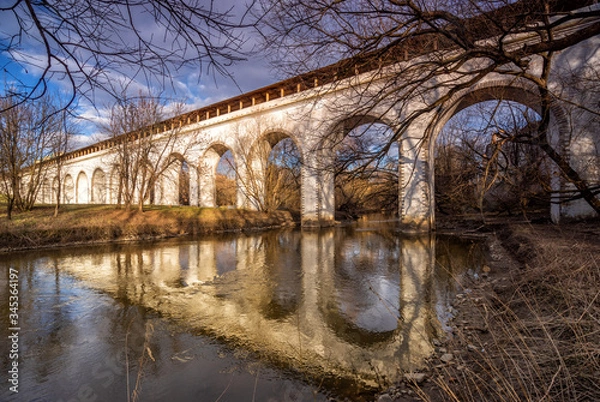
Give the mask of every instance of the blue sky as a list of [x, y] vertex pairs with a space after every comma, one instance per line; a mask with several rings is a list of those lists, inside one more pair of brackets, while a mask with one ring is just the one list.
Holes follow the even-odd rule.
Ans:
[[[238, 62], [227, 68], [233, 79], [205, 69], [201, 71], [197, 68], [185, 67], [176, 71], [171, 71], [172, 78], [165, 84], [158, 82], [149, 82], [137, 73], [134, 66], [117, 70], [105, 69], [108, 82], [117, 86], [127, 83], [128, 93], [136, 96], [141, 92], [159, 94], [170, 100], [183, 102], [188, 110], [199, 108], [278, 81], [282, 77], [277, 77], [268, 64], [266, 58], [254, 51], [258, 47], [257, 35], [249, 29], [242, 33], [246, 41], [243, 48], [247, 51], [247, 60]], [[27, 84], [37, 81], [42, 72], [41, 67], [46, 64], [44, 49], [32, 38], [23, 37], [17, 49], [10, 54], [5, 51], [11, 38], [19, 28], [12, 12], [0, 11], [0, 84], [2, 88], [19, 82]], [[95, 123], [100, 122], [107, 117], [106, 110], [115, 102], [108, 94], [96, 88], [93, 92], [89, 92], [89, 99], [80, 96], [77, 101], [77, 114], [83, 118], [79, 126], [81, 134], [76, 141], [78, 147], [102, 138]], [[66, 98], [71, 92], [69, 82], [63, 74], [54, 73], [50, 82], [49, 89], [54, 93], [62, 93]], [[245, 6], [243, 1], [235, 0], [221, 0], [216, 6], [225, 10], [231, 8], [236, 16], [243, 12]], [[140, 19], [140, 26], [149, 37], [161, 35], [152, 21]], [[5, 7], [4, 0], [0, 0], [0, 7]], [[128, 38], [119, 38], [126, 43]], [[87, 60], [77, 60], [85, 64]]]

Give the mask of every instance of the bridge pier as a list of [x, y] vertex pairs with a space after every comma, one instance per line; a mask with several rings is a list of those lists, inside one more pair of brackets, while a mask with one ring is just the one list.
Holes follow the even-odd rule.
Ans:
[[301, 193], [301, 223], [302, 227], [325, 227], [335, 225], [335, 206], [333, 165], [322, 160], [318, 160], [318, 156], [314, 154], [306, 157], [306, 161], [301, 169], [302, 190]]
[[194, 165], [190, 165], [189, 174], [189, 206], [199, 206], [199, 173], [198, 168]]
[[413, 122], [399, 143], [400, 154], [398, 167], [399, 171], [399, 211], [401, 231], [411, 233], [424, 233], [432, 231], [434, 227], [434, 218], [433, 181], [430, 177], [427, 155], [426, 136], [427, 119], [423, 118]]
[[212, 149], [207, 150], [199, 163], [198, 176], [198, 206], [208, 208], [216, 207], [216, 177], [215, 179], [217, 165], [221, 157], [217, 152]]

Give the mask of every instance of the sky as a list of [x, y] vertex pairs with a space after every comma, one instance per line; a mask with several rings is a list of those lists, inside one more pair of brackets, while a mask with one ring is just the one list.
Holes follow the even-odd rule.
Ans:
[[[127, 81], [128, 94], [136, 95], [141, 92], [159, 94], [172, 101], [184, 102], [186, 111], [193, 110], [276, 82], [281, 79], [273, 71], [263, 54], [258, 52], [258, 35], [249, 28], [242, 32], [247, 60], [237, 62], [226, 68], [231, 77], [223, 76], [217, 72], [185, 66], [177, 70], [170, 70], [172, 77], [167, 83], [149, 82], [133, 67], [103, 68], [107, 76], [107, 82], [118, 85]], [[0, 85], [4, 87], [19, 82], [27, 84], [38, 80], [46, 61], [44, 48], [36, 38], [23, 35], [18, 43], [14, 41], [14, 34], [20, 31], [17, 16], [11, 11], [2, 8], [20, 2], [14, 1], [0, 0]], [[77, 127], [79, 132], [74, 141], [75, 149], [103, 139], [97, 124], [106, 121], [108, 108], [114, 103], [114, 99], [97, 88], [88, 99], [80, 96], [77, 100], [77, 116], [81, 117]], [[158, 32], [157, 26], [149, 15], [141, 13], [135, 17], [141, 35], [162, 45], [170, 40], [168, 32]], [[220, 11], [231, 10], [234, 19], [240, 17], [245, 9], [245, 0], [220, 0], [216, 6]], [[54, 73], [50, 83], [50, 89], [56, 93], [63, 93], [66, 98], [71, 92], [70, 85], [64, 74]], [[85, 65], [91, 59], [80, 51], [78, 63], [83, 63], [87, 69], [93, 69], [94, 65]], [[123, 36], [115, 39], [126, 44], [137, 39]], [[64, 59], [70, 65], [76, 61]], [[13, 52], [6, 51], [10, 47]]]

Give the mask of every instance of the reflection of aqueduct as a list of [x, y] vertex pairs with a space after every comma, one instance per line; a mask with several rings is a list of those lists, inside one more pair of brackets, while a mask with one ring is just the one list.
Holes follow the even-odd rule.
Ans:
[[[265, 153], [282, 139], [289, 138], [296, 144], [302, 161], [301, 202], [303, 224], [329, 224], [334, 218], [334, 179], [331, 170], [333, 159], [331, 148], [322, 139], [345, 135], [357, 125], [373, 122], [385, 124], [394, 129], [400, 126], [404, 115], [446, 95], [439, 87], [436, 93], [422, 94], [424, 99], [415, 97], [410, 107], [401, 110], [392, 98], [372, 103], [382, 89], [392, 85], [403, 89], [402, 81], [396, 77], [393, 65], [375, 77], [372, 72], [356, 71], [356, 75], [338, 81], [329, 70], [316, 71], [269, 86], [172, 119], [152, 129], [168, 134], [171, 130], [180, 130], [184, 137], [173, 152], [180, 154], [178, 162], [164, 173], [153, 190], [153, 203], [171, 205], [183, 202], [204, 207], [215, 207], [215, 171], [218, 161], [226, 151], [230, 151], [237, 166], [237, 207], [257, 207], [244, 195], [248, 193], [249, 174], [259, 178], [258, 185], [260, 191], [260, 175], [263, 170]], [[484, 100], [499, 99], [515, 101], [539, 111], [537, 89], [510, 72], [506, 75], [494, 74], [452, 96], [445, 109], [432, 112], [415, 121], [401, 133], [398, 143], [400, 158], [399, 170], [400, 190], [399, 199], [401, 222], [407, 227], [428, 231], [434, 225], [434, 194], [433, 187], [434, 167], [430, 155], [434, 155], [435, 138], [449, 119], [464, 108]], [[599, 123], [590, 112], [569, 110], [566, 103], [584, 104], [598, 101], [586, 98], [591, 94], [575, 93], [563, 86], [562, 72], [577, 70], [581, 73], [600, 63], [600, 37], [596, 36], [562, 52], [556, 59], [550, 88], [564, 94], [570, 101], [552, 108], [551, 137], [557, 146], [567, 151], [574, 167], [593, 185], [600, 181], [600, 150]], [[113, 161], [114, 140], [107, 140], [66, 155], [62, 191], [65, 203], [116, 203]], [[553, 205], [552, 216], [555, 222], [564, 217], [592, 215], [593, 211], [581, 200]], [[51, 177], [44, 182], [40, 201], [53, 202], [53, 187], [59, 181]], [[558, 193], [568, 189], [556, 173], [552, 189]], [[528, 68], [534, 71], [541, 62], [541, 58], [532, 58]], [[410, 60], [400, 63], [414, 63]]]
[[[362, 233], [349, 239], [337, 236], [334, 230], [323, 232], [275, 232], [244, 236], [228, 237], [221, 240], [203, 240], [153, 248], [68, 257], [62, 260], [60, 269], [73, 275], [88, 285], [146, 307], [153, 308], [187, 327], [237, 341], [277, 361], [332, 375], [353, 376], [374, 386], [376, 376], [392, 380], [403, 372], [417, 369], [432, 351], [431, 340], [435, 330], [436, 303], [443, 303], [444, 296], [438, 293], [434, 271], [435, 247], [431, 237], [412, 238], [383, 245], [381, 233]], [[374, 247], [372, 255], [363, 252], [367, 243]]]

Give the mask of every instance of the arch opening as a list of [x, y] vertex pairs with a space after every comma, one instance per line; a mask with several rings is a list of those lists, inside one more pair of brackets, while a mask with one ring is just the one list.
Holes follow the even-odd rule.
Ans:
[[334, 187], [336, 220], [355, 219], [363, 215], [369, 214], [382, 213], [386, 215], [397, 215], [398, 207], [398, 186], [399, 178], [398, 174], [399, 152], [398, 142], [394, 140], [394, 131], [388, 124], [375, 120], [362, 119], [349, 126], [351, 129], [347, 130], [334, 149]]
[[48, 204], [52, 203], [52, 189], [49, 178], [44, 178], [44, 179], [41, 186], [39, 198], [43, 204]]
[[237, 202], [237, 189], [236, 176], [237, 166], [235, 158], [231, 150], [230, 150], [222, 146], [215, 149], [217, 160], [212, 170], [214, 177], [214, 201], [216, 206], [221, 207], [235, 206]]
[[52, 185], [51, 202], [54, 203], [58, 203], [60, 195], [60, 181], [58, 176], [57, 176], [53, 178]]
[[[190, 205], [190, 171], [191, 167], [186, 159], [180, 153], [174, 153], [169, 156], [160, 175], [160, 203], [166, 205]], [[155, 190], [154, 186], [148, 184], [144, 196], [144, 202], [154, 203], [156, 198]], [[150, 176], [157, 174], [151, 171], [151, 166], [148, 166]]]
[[299, 216], [301, 207], [301, 164], [302, 160], [299, 148], [291, 137], [279, 133], [273, 135], [267, 136], [266, 141], [270, 144], [270, 149], [268, 154], [264, 178], [265, 182], [264, 190], [265, 192], [265, 210], [288, 210], [295, 216]]
[[190, 205], [190, 168], [188, 164], [185, 160], [182, 160], [179, 165], [179, 179], [178, 183], [179, 205]]
[[92, 181], [91, 202], [95, 204], [103, 204], [107, 203], [107, 189], [106, 176], [104, 172], [101, 168], [96, 168], [92, 176]]
[[531, 144], [532, 139], [536, 136], [541, 118], [535, 109], [535, 105], [527, 101], [527, 97], [522, 97], [522, 102], [514, 100], [517, 96], [492, 100], [489, 92], [485, 92], [488, 96], [478, 96], [472, 95], [461, 100], [453, 115], [445, 124], [435, 139], [433, 154], [434, 158], [435, 208], [439, 216], [486, 214], [522, 215], [529, 218], [550, 218], [550, 206], [552, 165], [549, 159], [539, 147]]
[[238, 176], [241, 186], [240, 192], [249, 208], [265, 211], [287, 210], [296, 216], [300, 216], [301, 202], [301, 172], [302, 158], [300, 148], [292, 136], [280, 131], [272, 131], [259, 138], [245, 154], [242, 160], [244, 165]]
[[118, 167], [114, 166], [111, 170], [109, 180], [109, 187], [110, 203], [120, 205], [123, 203], [123, 193], [122, 189], [123, 183]]

